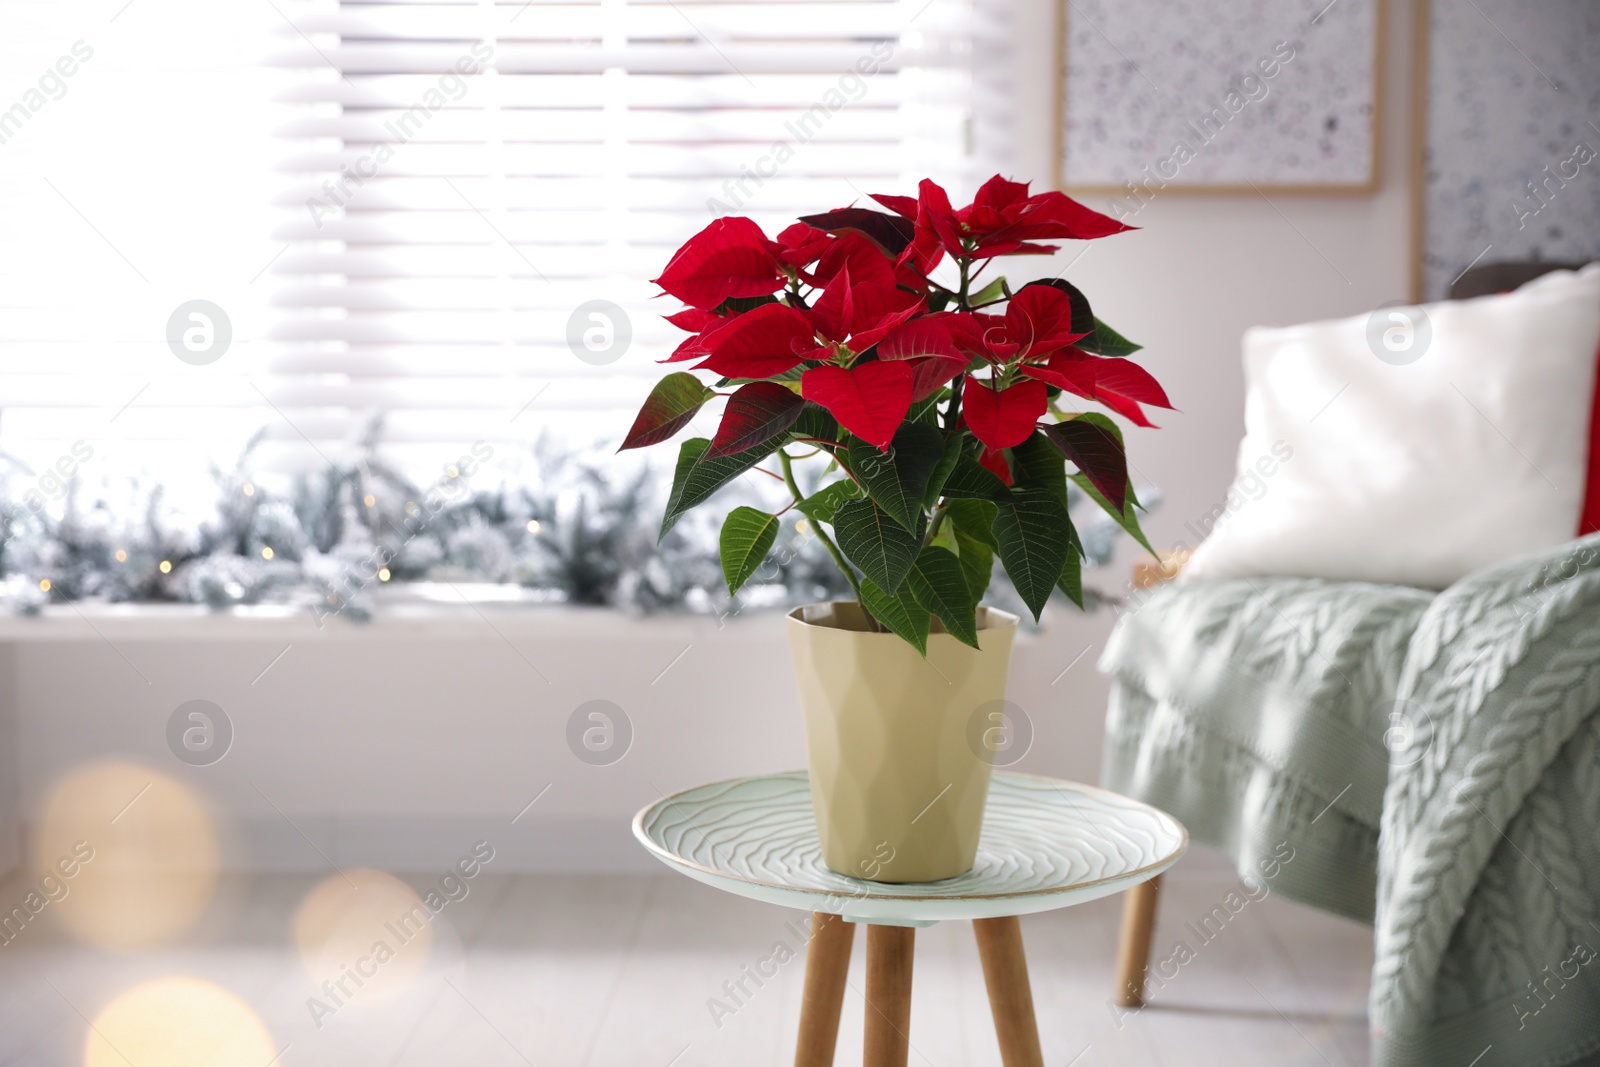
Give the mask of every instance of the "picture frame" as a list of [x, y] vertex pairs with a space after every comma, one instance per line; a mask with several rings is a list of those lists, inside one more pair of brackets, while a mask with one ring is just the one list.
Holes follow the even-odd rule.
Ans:
[[[1384, 94], [1385, 0], [1295, 0], [1293, 20], [1281, 14], [1289, 5], [1250, 0], [1223, 21], [1209, 11], [1196, 15], [1180, 0], [1059, 0], [1056, 29], [1054, 160], [1056, 186], [1072, 194], [1126, 196], [1140, 189], [1180, 195], [1300, 194], [1369, 195], [1378, 188], [1381, 163], [1378, 119]], [[1138, 57], [1119, 44], [1122, 25], [1136, 26], [1148, 41], [1151, 25], [1161, 25], [1172, 42], [1159, 69], [1148, 49]], [[1351, 41], [1363, 43], [1361, 62], [1350, 63]], [[1292, 69], [1308, 76], [1296, 82], [1273, 80]]]
[[1540, 7], [1540, 19], [1517, 21], [1515, 6], [1496, 0], [1461, 6], [1419, 0], [1415, 8], [1411, 179], [1412, 253], [1412, 298], [1420, 302], [1445, 299], [1455, 283], [1472, 267], [1502, 262], [1585, 262], [1600, 258], [1600, 196], [1592, 177], [1600, 165], [1600, 130], [1585, 108], [1600, 92], [1600, 10], [1584, 0], [1560, 0]]

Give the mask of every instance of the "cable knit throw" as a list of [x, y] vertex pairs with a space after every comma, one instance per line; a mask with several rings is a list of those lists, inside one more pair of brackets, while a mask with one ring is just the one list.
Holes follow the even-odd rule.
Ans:
[[1282, 578], [1168, 584], [1158, 588], [1119, 621], [1100, 667], [1113, 676], [1104, 784], [1175, 813], [1198, 841], [1224, 849], [1249, 871], [1286, 841], [1296, 852], [1272, 885], [1288, 897], [1375, 925], [1376, 954], [1369, 1001], [1375, 1067], [1535, 1067], [1600, 1062], [1600, 534], [1475, 573], [1437, 595], [1409, 588]]

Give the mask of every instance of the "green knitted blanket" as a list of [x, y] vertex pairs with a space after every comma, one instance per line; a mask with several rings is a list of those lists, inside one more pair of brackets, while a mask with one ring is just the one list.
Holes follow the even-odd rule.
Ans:
[[1537, 1067], [1600, 1061], [1600, 534], [1482, 571], [1437, 594], [1401, 587], [1282, 578], [1168, 584], [1152, 592], [1119, 620], [1100, 667], [1112, 676], [1104, 783], [1176, 814], [1197, 841], [1228, 851], [1243, 872], [1257, 870], [1288, 844], [1294, 859], [1277, 867], [1272, 887], [1292, 899], [1374, 924], [1376, 949], [1369, 1004], [1375, 1067]]

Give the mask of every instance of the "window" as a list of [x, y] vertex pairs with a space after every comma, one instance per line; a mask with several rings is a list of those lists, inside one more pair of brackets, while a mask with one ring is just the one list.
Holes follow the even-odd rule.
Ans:
[[614, 441], [660, 371], [656, 364], [678, 341], [648, 283], [679, 243], [719, 214], [750, 214], [773, 233], [800, 215], [906, 187], [925, 174], [958, 179], [963, 165], [967, 87], [962, 0], [720, 3], [601, 0], [587, 3], [342, 3], [290, 11], [306, 41], [285, 34], [284, 61], [301, 73], [283, 101], [301, 109], [279, 132], [291, 185], [278, 197], [284, 253], [274, 265], [273, 375], [287, 415], [317, 437], [346, 438], [369, 412], [386, 411], [386, 436], [397, 453], [424, 463], [464, 441], [527, 440], [541, 428]]
[[[11, 0], [0, 37], [0, 444], [0, 451], [27, 463], [29, 484], [62, 464], [93, 483], [142, 469], [165, 474], [187, 465], [203, 484], [207, 451], [226, 457], [248, 434], [265, 402], [258, 388], [268, 290], [263, 270], [276, 250], [269, 236], [273, 148], [269, 102], [281, 73], [263, 64], [263, 45], [279, 17], [268, 4], [226, 5], [187, 0], [100, 5]], [[167, 323], [180, 305], [201, 298], [226, 309], [231, 342], [222, 360], [200, 366], [176, 359], [166, 340]], [[6, 461], [0, 472], [15, 477], [21, 469]]]
[[[257, 466], [304, 469], [352, 457], [373, 417], [383, 415], [386, 447], [401, 465], [432, 472], [476, 439], [522, 445], [545, 428], [581, 439], [616, 440], [678, 338], [649, 282], [679, 243], [720, 213], [750, 214], [772, 233], [795, 218], [933, 177], [966, 188], [975, 17], [969, 0], [462, 2], [282, 0], [246, 5], [141, 0], [96, 13], [52, 0], [16, 0], [0, 54], [0, 192], [7, 219], [0, 259], [0, 447], [42, 471], [86, 441], [95, 458], [77, 467], [109, 484], [131, 469], [204, 483], [207, 457], [226, 461], [258, 428], [266, 433]], [[220, 360], [178, 356], [184, 337], [201, 346], [219, 330], [231, 340]], [[195, 299], [220, 307], [226, 323], [193, 318]], [[622, 315], [584, 305], [610, 300]]]

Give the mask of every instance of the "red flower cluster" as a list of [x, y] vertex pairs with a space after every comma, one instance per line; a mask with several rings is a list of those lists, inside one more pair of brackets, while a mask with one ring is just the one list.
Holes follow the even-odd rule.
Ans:
[[[826, 409], [846, 431], [885, 450], [913, 407], [950, 386], [960, 421], [984, 446], [982, 462], [1011, 482], [999, 453], [1028, 439], [1047, 412], [1050, 396], [1061, 390], [1102, 404], [1138, 425], [1149, 426], [1142, 406], [1171, 407], [1163, 390], [1146, 371], [1122, 357], [1136, 348], [1095, 320], [1081, 292], [1062, 280], [1032, 282], [1013, 293], [1002, 279], [975, 291], [978, 278], [993, 257], [1054, 252], [1054, 240], [1098, 238], [1130, 229], [1056, 191], [1029, 195], [1027, 186], [997, 176], [985, 183], [969, 206], [954, 210], [944, 189], [924, 179], [917, 198], [875, 194], [888, 213], [855, 206], [804, 218], [770, 240], [749, 218], [718, 218], [679, 249], [656, 282], [689, 307], [667, 318], [691, 334], [670, 357], [740, 384], [727, 405], [711, 454], [731, 454], [733, 442], [751, 448], [789, 429], [808, 400]], [[623, 448], [663, 440], [661, 409], [646, 405]], [[947, 255], [956, 264], [957, 286], [942, 285], [930, 277]]]
[[[1102, 412], [1065, 410], [1068, 394], [1097, 402], [1138, 425], [1150, 426], [1144, 406], [1170, 407], [1159, 384], [1126, 357], [1139, 349], [1096, 318], [1085, 295], [1064, 279], [1039, 279], [1014, 290], [1004, 277], [982, 278], [997, 257], [1056, 251], [1052, 241], [1102, 238], [1128, 228], [1054, 191], [1030, 196], [1027, 186], [995, 176], [959, 211], [941, 187], [924, 180], [917, 197], [875, 196], [885, 212], [857, 205], [803, 218], [771, 239], [749, 218], [720, 218], [679, 248], [657, 283], [688, 306], [668, 319], [690, 334], [668, 359], [719, 375], [715, 389], [687, 370], [675, 370], [657, 382], [621, 446], [633, 449], [672, 438], [717, 396], [727, 398], [717, 431], [681, 442], [661, 536], [685, 513], [764, 460], [775, 458], [792, 501], [776, 513], [736, 506], [724, 519], [718, 548], [729, 595], [737, 594], [773, 548], [784, 512], [797, 508], [850, 583], [873, 628], [890, 630], [925, 654], [935, 616], [952, 637], [978, 648], [976, 613], [998, 561], [1035, 619], [1056, 591], [1083, 607], [1082, 547], [1069, 508], [1072, 484], [1144, 545], [1120, 427]], [[795, 462], [821, 453], [829, 460], [821, 482], [803, 490], [793, 471]]]

